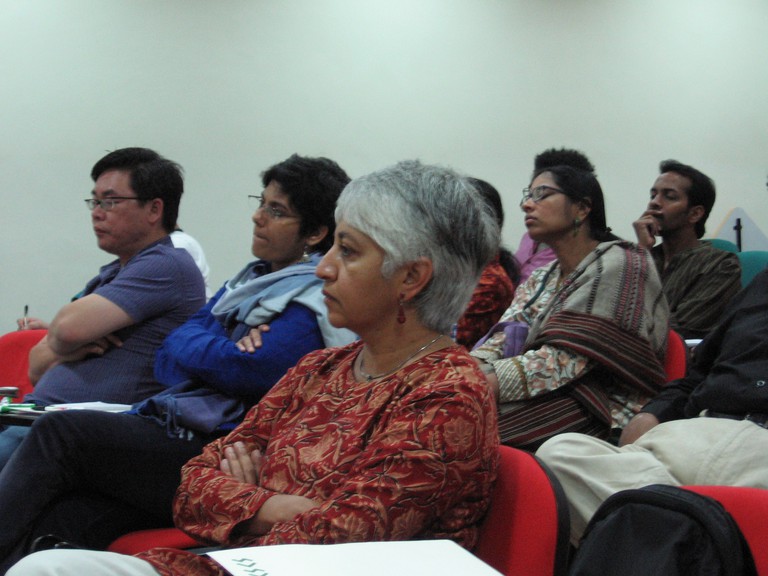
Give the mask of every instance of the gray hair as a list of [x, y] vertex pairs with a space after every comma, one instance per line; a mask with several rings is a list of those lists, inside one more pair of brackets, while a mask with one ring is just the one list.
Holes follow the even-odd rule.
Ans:
[[463, 312], [485, 266], [499, 252], [500, 230], [487, 204], [466, 178], [447, 168], [427, 165], [411, 159], [353, 180], [345, 188], [338, 201], [335, 215], [337, 222], [343, 221], [367, 235], [382, 248], [385, 253], [381, 273], [387, 279], [403, 264], [425, 257], [433, 263], [433, 276], [425, 288], [412, 302], [422, 323], [430, 329], [447, 334]]

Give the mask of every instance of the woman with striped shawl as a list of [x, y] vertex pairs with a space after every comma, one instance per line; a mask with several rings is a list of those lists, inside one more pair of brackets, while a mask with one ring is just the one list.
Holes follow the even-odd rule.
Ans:
[[[523, 191], [521, 207], [525, 214], [525, 224], [531, 237], [552, 247], [558, 257], [554, 262], [536, 270], [516, 291], [515, 298], [500, 322], [472, 353], [479, 360], [497, 394], [501, 440], [505, 444], [532, 451], [551, 436], [563, 432], [580, 432], [606, 439], [622, 427], [659, 390], [665, 381], [663, 367], [668, 329], [668, 308], [654, 264], [646, 250], [614, 236], [606, 225], [605, 208], [601, 187], [593, 174], [567, 166], [553, 166], [535, 172], [530, 186]], [[520, 349], [510, 339], [522, 329], [529, 331]]]

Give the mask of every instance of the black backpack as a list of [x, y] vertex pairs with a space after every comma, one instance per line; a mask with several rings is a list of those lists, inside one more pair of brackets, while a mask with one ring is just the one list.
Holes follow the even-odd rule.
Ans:
[[588, 524], [569, 569], [569, 576], [756, 576], [756, 570], [749, 548], [735, 521], [719, 502], [712, 498], [677, 487], [662, 485], [652, 485], [643, 488], [621, 491], [611, 496], [602, 504]]

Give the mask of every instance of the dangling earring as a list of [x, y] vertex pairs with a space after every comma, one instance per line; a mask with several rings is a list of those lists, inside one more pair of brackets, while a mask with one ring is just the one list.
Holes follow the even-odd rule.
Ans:
[[305, 244], [304, 247], [303, 254], [300, 260], [299, 259], [299, 263], [306, 263], [310, 262], [310, 257], [308, 253], [309, 247], [309, 246]]
[[579, 229], [582, 223], [581, 219], [577, 217], [574, 220], [573, 236], [575, 237], [578, 235]]
[[404, 296], [402, 293], [399, 296], [399, 304], [397, 316], [397, 323], [403, 325], [406, 321], [405, 311], [403, 302]]

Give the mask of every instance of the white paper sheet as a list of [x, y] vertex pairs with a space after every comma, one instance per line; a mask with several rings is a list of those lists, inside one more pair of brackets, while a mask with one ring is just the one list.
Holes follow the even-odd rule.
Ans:
[[208, 555], [221, 565], [234, 576], [445, 576], [451, 575], [465, 576], [499, 576], [500, 573], [451, 540], [425, 540], [423, 541], [355, 543], [324, 545], [293, 544], [245, 548], [209, 552]]
[[46, 411], [56, 411], [63, 410], [84, 409], [111, 412], [123, 412], [130, 409], [132, 405], [126, 404], [118, 404], [97, 401], [93, 402], [82, 402], [76, 403], [56, 404], [50, 405], [45, 408]]

